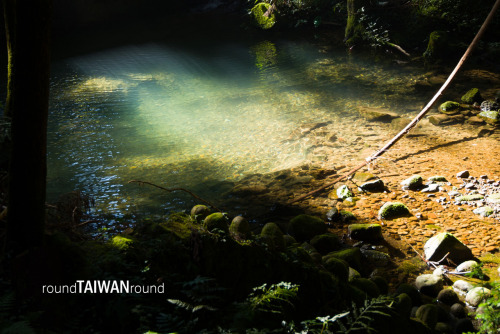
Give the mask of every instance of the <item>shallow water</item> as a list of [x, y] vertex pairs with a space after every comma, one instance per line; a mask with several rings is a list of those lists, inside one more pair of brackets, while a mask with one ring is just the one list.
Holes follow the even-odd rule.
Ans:
[[388, 107], [399, 113], [415, 112], [425, 101], [425, 97], [408, 93], [412, 82], [422, 73], [417, 69], [406, 68], [389, 62], [378, 62], [359, 56], [346, 54], [345, 50], [320, 52], [321, 48], [309, 42], [288, 40], [264, 40], [250, 43], [216, 42], [202, 46], [154, 43], [127, 46], [59, 61], [53, 67], [49, 124], [48, 199], [55, 200], [60, 193], [76, 190], [92, 195], [96, 202], [96, 211], [120, 215], [137, 212], [162, 214], [172, 210], [187, 210], [194, 202], [190, 196], [181, 192], [169, 193], [127, 182], [136, 179], [147, 181], [166, 187], [184, 187], [213, 200], [232, 187], [231, 182], [253, 173], [265, 173], [299, 165], [307, 161], [307, 145], [290, 139], [302, 124], [333, 121], [333, 126], [342, 127], [342, 115], [354, 115], [358, 106]]

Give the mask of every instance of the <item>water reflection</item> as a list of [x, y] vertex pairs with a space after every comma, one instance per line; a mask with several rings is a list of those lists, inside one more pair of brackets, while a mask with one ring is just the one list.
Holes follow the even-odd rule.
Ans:
[[[194, 202], [183, 194], [171, 195], [126, 184], [129, 179], [142, 179], [169, 187], [185, 187], [211, 198], [226, 191], [230, 182], [252, 173], [264, 173], [298, 165], [306, 160], [308, 145], [287, 139], [303, 123], [331, 121], [357, 104], [383, 104], [387, 94], [400, 94], [394, 101], [405, 107], [416, 102], [404, 97], [404, 80], [408, 80], [412, 73], [404, 73], [383, 65], [348, 62], [344, 54], [324, 56], [311, 45], [302, 43], [262, 41], [253, 45], [215, 45], [196, 52], [154, 44], [127, 47], [71, 59], [56, 65], [52, 85], [51, 111], [49, 123], [49, 199], [77, 188], [95, 196], [98, 210], [109, 210], [122, 213], [131, 210], [159, 210], [184, 209]], [[216, 180], [215, 186], [206, 186]]]

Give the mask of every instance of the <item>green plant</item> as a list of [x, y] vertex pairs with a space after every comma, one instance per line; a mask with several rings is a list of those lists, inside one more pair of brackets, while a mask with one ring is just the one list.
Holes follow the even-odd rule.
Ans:
[[473, 266], [471, 271], [470, 272], [465, 274], [465, 276], [473, 278], [477, 278], [481, 280], [485, 280], [487, 279], [487, 275], [484, 272], [482, 268], [483, 268], [483, 264], [482, 262], [475, 265]]
[[283, 314], [290, 308], [294, 307], [293, 301], [296, 299], [299, 287], [300, 286], [286, 282], [281, 282], [279, 283], [268, 286], [266, 283], [261, 286], [254, 288], [252, 293], [248, 297], [247, 301], [250, 305], [252, 310], [255, 311]]
[[481, 323], [480, 328], [480, 332], [483, 333], [493, 334], [500, 333], [500, 282], [492, 283], [491, 294], [484, 302], [479, 305], [479, 307], [482, 311], [477, 313], [476, 317]]

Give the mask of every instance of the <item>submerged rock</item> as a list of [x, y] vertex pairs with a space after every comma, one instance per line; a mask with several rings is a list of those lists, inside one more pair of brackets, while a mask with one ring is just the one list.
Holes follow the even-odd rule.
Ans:
[[363, 183], [359, 188], [360, 191], [373, 192], [379, 192], [384, 190], [385, 188], [385, 186], [382, 180], [380, 179], [379, 179], [372, 181]]
[[492, 124], [496, 124], [500, 122], [500, 112], [496, 110], [491, 110], [489, 111], [482, 111], [482, 112], [478, 114], [478, 116], [488, 123]]
[[441, 113], [449, 115], [452, 115], [458, 113], [460, 110], [460, 104], [456, 102], [452, 101], [448, 101], [441, 104], [438, 109]]
[[461, 263], [468, 260], [473, 260], [474, 258], [471, 250], [450, 233], [444, 232], [436, 235], [431, 238], [426, 242], [424, 246], [424, 250], [425, 258], [429, 261], [439, 261], [448, 253], [447, 259], [452, 261], [457, 264]]
[[480, 93], [478, 88], [473, 88], [471, 89], [461, 97], [461, 101], [467, 104], [474, 104], [475, 102], [480, 103], [484, 100], [483, 99]]
[[387, 109], [381, 108], [363, 107], [359, 107], [358, 109], [361, 116], [365, 118], [366, 120], [370, 121], [387, 122], [391, 122], [393, 119], [401, 117], [399, 115]]
[[406, 189], [413, 190], [417, 190], [421, 188], [423, 183], [423, 178], [419, 175], [414, 175], [402, 181], [401, 184], [402, 185], [404, 190], [408, 190]]

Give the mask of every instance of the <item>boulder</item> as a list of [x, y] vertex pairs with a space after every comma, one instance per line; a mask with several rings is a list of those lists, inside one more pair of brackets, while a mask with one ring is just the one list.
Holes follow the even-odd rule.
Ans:
[[352, 224], [348, 226], [348, 231], [349, 237], [355, 240], [370, 241], [375, 241], [379, 240], [383, 238], [382, 233], [382, 228], [380, 224]]
[[462, 280], [458, 280], [453, 283], [453, 288], [459, 291], [460, 292], [465, 293], [469, 291], [473, 288], [473, 285], [470, 283], [466, 281]]
[[454, 316], [455, 318], [459, 319], [466, 318], [468, 314], [468, 312], [466, 308], [462, 304], [457, 302], [458, 303], [453, 304], [450, 309], [450, 314]]
[[496, 204], [500, 203], [500, 193], [493, 193], [495, 194], [491, 194], [487, 197], [486, 202], [490, 204]]
[[478, 262], [477, 262], [473, 260], [469, 260], [464, 262], [463, 262], [458, 265], [455, 270], [457, 272], [466, 272], [471, 271], [475, 268], [474, 267], [478, 265]]
[[369, 279], [358, 277], [360, 278], [351, 279], [350, 284], [356, 287], [361, 290], [367, 294], [369, 298], [375, 298], [379, 296], [380, 295], [380, 291], [376, 283]]
[[321, 234], [325, 233], [327, 231], [327, 227], [323, 221], [323, 220], [317, 217], [304, 214], [301, 214], [291, 219], [288, 228], [288, 234], [292, 235], [298, 242], [309, 240], [315, 236]]
[[450, 306], [454, 304], [459, 302], [459, 298], [455, 291], [451, 289], [447, 288], [443, 289], [438, 293], [437, 300], [442, 303]]
[[212, 232], [216, 230], [220, 230], [225, 232], [229, 232], [228, 223], [228, 219], [226, 215], [220, 212], [216, 212], [209, 215], [204, 219], [203, 225], [208, 231]]
[[411, 214], [408, 208], [403, 203], [397, 202], [386, 202], [380, 209], [378, 213], [378, 218], [381, 220], [389, 220], [398, 218], [403, 217], [411, 216]]
[[349, 264], [345, 261], [334, 257], [330, 257], [323, 261], [323, 265], [326, 269], [337, 277], [338, 277], [340, 281], [345, 282], [347, 282], [349, 278]]
[[465, 301], [470, 305], [474, 307], [477, 307], [482, 301], [490, 296], [491, 292], [490, 290], [484, 287], [475, 287], [468, 292], [465, 298]]
[[248, 220], [241, 216], [236, 216], [232, 221], [229, 227], [229, 232], [237, 238], [246, 240], [246, 239], [250, 238], [251, 234], [250, 227]]
[[416, 318], [426, 325], [430, 328], [434, 329], [438, 321], [438, 306], [431, 304], [425, 304], [421, 306], [417, 310], [416, 314]]
[[413, 306], [417, 306], [421, 305], [422, 301], [421, 295], [415, 286], [405, 283], [401, 283], [396, 290], [395, 295], [397, 296], [403, 293], [408, 295], [411, 299]]
[[362, 253], [367, 262], [376, 267], [384, 267], [388, 265], [390, 261], [390, 256], [387, 254], [379, 251], [373, 250], [362, 250]]
[[444, 281], [442, 277], [436, 276], [432, 274], [424, 274], [417, 277], [415, 281], [415, 284], [420, 293], [433, 297], [436, 297], [443, 287]]
[[198, 219], [203, 219], [210, 214], [210, 209], [205, 205], [203, 205], [199, 204], [201, 205], [196, 205], [192, 208], [190, 213], [193, 218]]
[[456, 102], [452, 101], [447, 101], [443, 103], [438, 107], [438, 109], [439, 111], [444, 114], [449, 115], [455, 114], [459, 112], [460, 110], [460, 104]]
[[433, 183], [438, 182], [448, 182], [448, 180], [443, 176], [435, 175], [437, 176], [432, 176], [428, 178], [428, 182], [429, 181]]
[[266, 223], [263, 227], [260, 235], [262, 239], [271, 249], [280, 250], [284, 250], [285, 246], [285, 242], [283, 238], [284, 234], [276, 223], [270, 222], [271, 223]]
[[483, 206], [485, 207], [480, 207], [473, 210], [473, 213], [484, 217], [487, 217], [493, 214], [494, 212], [493, 208], [492, 208], [488, 206]]
[[370, 192], [379, 192], [384, 191], [385, 187], [384, 183], [381, 179], [377, 179], [377, 180], [366, 182], [359, 186], [359, 190], [361, 191]]
[[462, 171], [456, 174], [456, 177], [459, 178], [467, 178], [471, 175], [470, 174], [468, 170], [463, 170], [465, 171]]
[[455, 263], [461, 263], [468, 260], [473, 260], [474, 258], [471, 250], [461, 242], [457, 238], [451, 234], [447, 232], [443, 232], [436, 235], [432, 237], [426, 242], [424, 246], [424, 250], [425, 258], [430, 261], [440, 261], [448, 253], [447, 259], [451, 260]]
[[324, 255], [329, 253], [333, 251], [339, 250], [341, 246], [341, 242], [340, 238], [336, 235], [331, 233], [324, 233], [326, 234], [317, 235], [311, 239], [310, 244], [312, 246], [320, 253]]
[[488, 123], [492, 124], [496, 124], [500, 123], [500, 112], [496, 110], [491, 110], [489, 111], [482, 111], [482, 112], [478, 114], [478, 116]]
[[359, 248], [355, 247], [351, 248], [350, 248], [338, 251], [331, 252], [323, 257], [323, 261], [325, 262], [328, 258], [333, 257], [346, 261], [349, 265], [351, 267], [357, 270], [361, 270], [362, 265], [361, 264], [362, 254]]
[[341, 217], [339, 210], [335, 207], [333, 207], [326, 213], [326, 217], [328, 221], [335, 222], [333, 221], [338, 221]]

